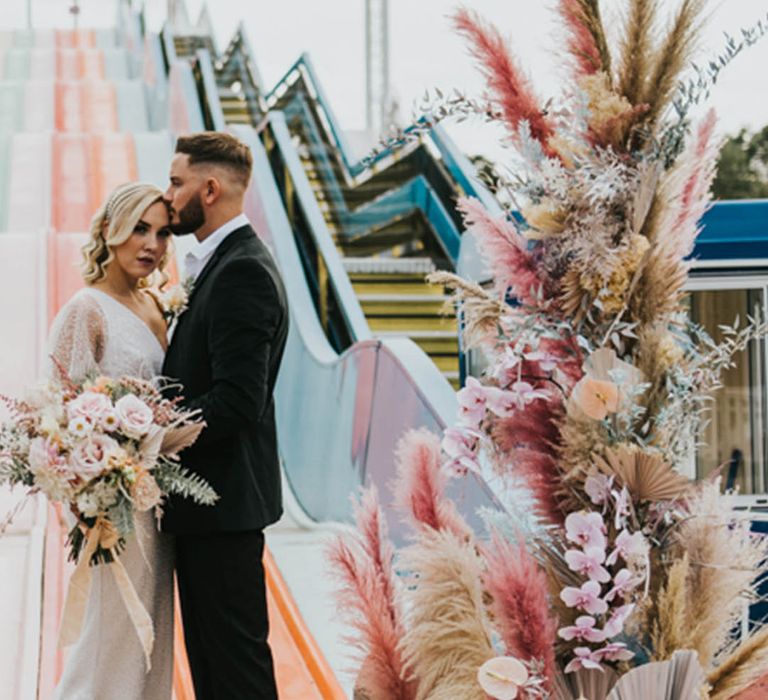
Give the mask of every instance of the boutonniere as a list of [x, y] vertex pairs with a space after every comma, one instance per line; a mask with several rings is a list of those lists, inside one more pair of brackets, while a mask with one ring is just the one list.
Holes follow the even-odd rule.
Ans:
[[160, 296], [160, 301], [163, 311], [163, 315], [169, 326], [176, 321], [188, 309], [188, 301], [193, 289], [194, 282], [194, 278], [189, 275], [182, 283], [172, 286], [167, 290], [162, 292]]

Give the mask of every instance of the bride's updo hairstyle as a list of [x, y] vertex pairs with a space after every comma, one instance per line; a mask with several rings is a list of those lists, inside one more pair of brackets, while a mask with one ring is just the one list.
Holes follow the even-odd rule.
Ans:
[[[89, 239], [82, 249], [84, 260], [82, 267], [82, 275], [88, 285], [104, 279], [108, 265], [114, 260], [114, 249], [127, 241], [131, 236], [142, 215], [151, 205], [162, 200], [163, 192], [157, 186], [146, 183], [126, 183], [115, 188], [105, 202], [98, 210], [91, 221]], [[148, 287], [155, 281], [162, 287], [169, 278], [164, 272], [172, 251], [170, 244], [167, 253], [161, 260], [155, 274], [140, 281], [140, 287]], [[150, 279], [158, 275], [159, 279]]]

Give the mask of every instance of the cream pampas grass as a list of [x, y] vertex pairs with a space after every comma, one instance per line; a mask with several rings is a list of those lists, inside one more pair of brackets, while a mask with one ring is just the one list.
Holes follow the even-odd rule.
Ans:
[[456, 307], [460, 307], [465, 325], [463, 331], [463, 338], [467, 349], [484, 345], [494, 345], [503, 316], [508, 310], [506, 304], [475, 283], [465, 280], [454, 273], [440, 271], [428, 274], [427, 279], [429, 283], [442, 285], [453, 292], [446, 302], [443, 312], [447, 315], [456, 314]]
[[491, 630], [485, 611], [481, 581], [482, 563], [473, 546], [464, 542], [448, 531], [430, 531], [420, 535], [417, 543], [404, 550], [401, 563], [403, 569], [413, 573], [413, 581], [404, 595], [407, 612], [407, 630], [400, 647], [406, 660], [407, 672], [419, 680], [416, 700], [486, 700], [477, 680], [477, 671], [483, 663], [496, 655], [491, 645]]
[[666, 585], [660, 590], [654, 602], [656, 619], [654, 620], [652, 634], [653, 660], [662, 661], [670, 659], [676, 650], [689, 648], [691, 644], [691, 625], [687, 581], [690, 573], [689, 556], [685, 555], [669, 567]]
[[733, 650], [709, 675], [707, 680], [712, 687], [711, 700], [728, 700], [747, 688], [760, 678], [768, 668], [768, 626], [764, 626], [760, 631], [754, 633]]
[[682, 0], [669, 30], [660, 47], [639, 101], [649, 105], [649, 110], [646, 116], [647, 123], [652, 124], [661, 116], [671, 100], [679, 78], [691, 57], [701, 30], [703, 12], [708, 0]]
[[621, 45], [621, 60], [619, 72], [619, 85], [621, 93], [628, 99], [631, 104], [636, 105], [641, 102], [641, 96], [645, 91], [645, 84], [648, 78], [649, 63], [652, 61], [654, 20], [658, 9], [658, 0], [631, 0], [624, 33], [624, 38]]
[[720, 494], [720, 481], [702, 484], [698, 493], [690, 499], [688, 507], [689, 517], [681, 522], [675, 541], [689, 558], [690, 570], [687, 582], [689, 607], [687, 616], [690, 633], [690, 648], [696, 650], [703, 669], [709, 669], [716, 655], [723, 650], [729, 640], [731, 632], [740, 620], [745, 604], [753, 598], [756, 573], [763, 567], [768, 553], [768, 538], [761, 538], [749, 532], [749, 522], [733, 512], [731, 499]]

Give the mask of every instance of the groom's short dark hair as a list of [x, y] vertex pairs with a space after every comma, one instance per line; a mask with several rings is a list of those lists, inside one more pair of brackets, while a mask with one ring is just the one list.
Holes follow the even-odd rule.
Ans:
[[176, 153], [187, 154], [190, 166], [203, 163], [223, 166], [231, 170], [246, 188], [250, 180], [253, 159], [249, 147], [244, 143], [230, 134], [212, 131], [206, 131], [179, 137], [176, 143]]

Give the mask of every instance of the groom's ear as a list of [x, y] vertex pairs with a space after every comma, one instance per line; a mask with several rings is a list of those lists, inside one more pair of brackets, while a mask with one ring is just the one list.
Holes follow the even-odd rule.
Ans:
[[204, 189], [202, 195], [204, 203], [209, 206], [213, 205], [219, 198], [221, 196], [222, 190], [220, 181], [214, 177], [210, 177], [205, 180]]

